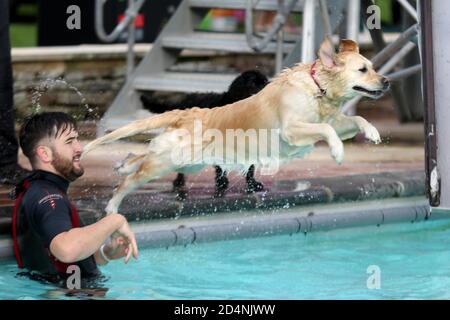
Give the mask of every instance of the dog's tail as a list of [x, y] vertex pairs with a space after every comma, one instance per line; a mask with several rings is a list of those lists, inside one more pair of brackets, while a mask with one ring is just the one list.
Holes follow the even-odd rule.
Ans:
[[82, 157], [100, 145], [110, 143], [117, 140], [131, 136], [153, 129], [166, 128], [176, 122], [180, 117], [180, 111], [176, 110], [176, 111], [169, 112], [144, 119], [135, 121], [127, 125], [113, 131], [89, 143], [83, 148], [83, 152]]

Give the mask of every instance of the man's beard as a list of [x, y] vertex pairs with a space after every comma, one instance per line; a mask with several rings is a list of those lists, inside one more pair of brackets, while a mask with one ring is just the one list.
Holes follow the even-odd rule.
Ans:
[[66, 179], [71, 182], [76, 180], [78, 178], [84, 174], [84, 168], [83, 168], [80, 163], [79, 169], [74, 166], [73, 159], [68, 159], [61, 156], [56, 150], [52, 150], [53, 156], [52, 164], [56, 171], [60, 174]]

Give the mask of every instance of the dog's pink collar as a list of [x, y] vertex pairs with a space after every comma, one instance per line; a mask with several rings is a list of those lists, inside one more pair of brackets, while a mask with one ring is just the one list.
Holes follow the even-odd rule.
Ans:
[[320, 91], [319, 97], [320, 96], [325, 96], [326, 94], [326, 90], [321, 87], [317, 80], [316, 75], [316, 65], [317, 61], [315, 61], [312, 65], [311, 67], [310, 74], [316, 85]]

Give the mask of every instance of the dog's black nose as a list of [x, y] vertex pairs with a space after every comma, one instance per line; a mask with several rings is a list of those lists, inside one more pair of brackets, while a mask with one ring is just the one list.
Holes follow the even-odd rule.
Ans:
[[385, 77], [383, 77], [381, 78], [381, 82], [383, 85], [383, 89], [385, 90], [389, 88], [390, 84], [389, 80]]

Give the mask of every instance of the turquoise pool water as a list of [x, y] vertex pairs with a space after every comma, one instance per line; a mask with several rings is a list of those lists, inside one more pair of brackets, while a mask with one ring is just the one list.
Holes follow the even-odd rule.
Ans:
[[[106, 298], [113, 299], [450, 299], [450, 220], [347, 229], [327, 232], [269, 237], [210, 243], [164, 249], [141, 250], [139, 261], [125, 265], [120, 261], [101, 268], [109, 279], [104, 285], [109, 288]], [[14, 262], [1, 262], [0, 267], [0, 299], [41, 299], [62, 297], [51, 293], [53, 288], [24, 278], [15, 277], [17, 270]], [[380, 270], [378, 281], [369, 281], [371, 289], [367, 286], [368, 278], [374, 280], [376, 274], [368, 273]]]

